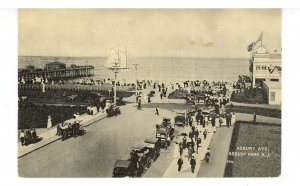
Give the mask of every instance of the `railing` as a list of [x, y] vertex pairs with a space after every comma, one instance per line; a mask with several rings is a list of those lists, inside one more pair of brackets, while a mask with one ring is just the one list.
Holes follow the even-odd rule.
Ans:
[[[96, 91], [94, 92], [101, 91], [105, 91], [112, 90], [112, 86], [106, 85], [89, 85], [71, 84], [64, 84], [60, 85], [56, 84], [46, 84], [45, 86], [45, 90], [65, 90], [84, 91]], [[18, 87], [19, 90], [41, 90], [42, 88], [41, 84], [19, 84]], [[117, 86], [117, 91], [121, 92], [134, 91], [134, 87], [130, 86]]]

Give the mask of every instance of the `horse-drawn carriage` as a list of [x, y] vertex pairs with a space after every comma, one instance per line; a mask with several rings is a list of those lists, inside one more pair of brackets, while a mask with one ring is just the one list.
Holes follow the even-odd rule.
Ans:
[[160, 140], [156, 138], [148, 138], [144, 140], [144, 142], [146, 145], [146, 149], [149, 149], [150, 162], [151, 163], [147, 165], [150, 166], [160, 155]]
[[174, 125], [181, 126], [185, 126], [187, 122], [186, 113], [176, 113], [176, 116], [174, 118]]
[[163, 122], [160, 126], [159, 124], [156, 130], [156, 138], [158, 138], [160, 143], [161, 148], [162, 147], [165, 147], [169, 145], [170, 145], [170, 141], [173, 139], [174, 135], [174, 131], [175, 131], [174, 127], [172, 127], [170, 122], [168, 122], [169, 120], [169, 118], [167, 122]]
[[115, 116], [116, 115], [121, 114], [120, 108], [114, 104], [112, 104], [107, 110], [106, 108], [107, 117]]
[[75, 137], [80, 135], [84, 135], [86, 132], [86, 131], [82, 125], [81, 126], [79, 122], [73, 122], [75, 123], [71, 123], [63, 125], [57, 125], [57, 135], [61, 135], [62, 137], [62, 141], [63, 141], [70, 137]]

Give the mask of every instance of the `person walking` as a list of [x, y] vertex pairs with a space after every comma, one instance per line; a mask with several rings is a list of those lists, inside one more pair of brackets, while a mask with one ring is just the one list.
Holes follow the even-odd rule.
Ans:
[[191, 169], [191, 170], [193, 174], [195, 169], [196, 163], [196, 161], [194, 156], [193, 156], [190, 161]]
[[192, 157], [193, 151], [192, 147], [190, 146], [192, 145], [189, 145], [188, 150], [188, 160], [190, 161]]
[[218, 117], [215, 118], [215, 123], [216, 127], [220, 127], [220, 118]]
[[159, 115], [159, 108], [160, 107], [156, 106], [156, 115]]
[[256, 112], [254, 112], [253, 117], [253, 122], [256, 123], [257, 115], [256, 117]]
[[169, 135], [166, 140], [167, 147], [166, 150], [171, 144], [171, 139]]
[[225, 116], [226, 123], [226, 127], [229, 127], [230, 126], [230, 122], [231, 122], [229, 118], [229, 114], [228, 112]]
[[196, 143], [199, 136], [199, 132], [197, 128], [196, 127], [194, 133], [195, 141]]
[[181, 157], [183, 154], [183, 148], [184, 150], [183, 143], [181, 141], [179, 144], [179, 153]]
[[204, 119], [205, 121], [205, 122], [204, 129], [206, 125], [207, 127], [208, 123], [208, 116], [206, 115]]
[[183, 164], [183, 162], [181, 155], [177, 162], [178, 168], [178, 172], [180, 172]]
[[52, 127], [52, 123], [51, 116], [49, 114], [47, 124], [47, 128], [51, 128]]
[[185, 135], [182, 140], [182, 143], [183, 149], [187, 148], [187, 139]]
[[203, 133], [204, 139], [205, 140], [206, 140], [207, 134], [207, 129], [205, 129]]
[[231, 121], [231, 125], [234, 125], [236, 121], [235, 114], [236, 113], [232, 113]]
[[201, 138], [198, 138], [196, 142], [197, 144], [197, 148], [196, 151], [198, 155], [198, 150], [201, 144], [201, 140], [202, 142]]
[[21, 145], [23, 146], [25, 143], [24, 144], [25, 140], [25, 135], [24, 130], [21, 130], [20, 137]]

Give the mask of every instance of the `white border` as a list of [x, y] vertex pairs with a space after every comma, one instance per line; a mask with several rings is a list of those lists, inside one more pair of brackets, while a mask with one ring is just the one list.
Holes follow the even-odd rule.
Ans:
[[[283, 11], [283, 70], [283, 120], [282, 124], [283, 128], [282, 149], [282, 175], [278, 178], [251, 179], [247, 178], [235, 179], [231, 178], [227, 179], [188, 179], [171, 179], [105, 179], [30, 179], [18, 178], [17, 169], [16, 130], [17, 116], [16, 112], [17, 108], [17, 51], [17, 9], [2, 9], [0, 12], [0, 51], [1, 73], [0, 72], [1, 88], [0, 94], [1, 102], [1, 108], [0, 113], [2, 130], [0, 134], [1, 150], [1, 160], [0, 169], [1, 183], [4, 185], [8, 184], [13, 185], [50, 185], [100, 185], [104, 184], [131, 185], [141, 184], [146, 185], [198, 185], [204, 184], [209, 185], [215, 184], [228, 185], [283, 185], [297, 183], [300, 170], [299, 163], [299, 144], [298, 142], [300, 121], [299, 114], [299, 87], [298, 76], [300, 67], [299, 65], [300, 43], [299, 39], [300, 29], [299, 23], [300, 15], [300, 9], [289, 9]], [[35, 7], [31, 0], [27, 0], [26, 7]], [[259, 1], [251, 1], [252, 4]], [[169, 1], [166, 5], [171, 5]], [[219, 7], [215, 3], [214, 7]], [[125, 3], [121, 3], [122, 7]], [[80, 7], [86, 7], [89, 5], [83, 6]], [[277, 5], [275, 0], [275, 7]]]
[[99, 0], [43, 0], [11, 0], [9, 1], [5, 1], [0, 3], [1, 7], [6, 8], [300, 8], [299, 4], [297, 0], [247, 0], [249, 1], [243, 0], [111, 0], [107, 1]]

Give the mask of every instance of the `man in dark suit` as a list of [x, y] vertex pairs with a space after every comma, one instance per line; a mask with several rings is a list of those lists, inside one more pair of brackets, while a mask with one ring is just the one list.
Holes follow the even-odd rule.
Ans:
[[181, 155], [177, 162], [178, 166], [178, 172], [180, 172], [182, 167], [183, 161]]
[[196, 161], [194, 156], [193, 156], [190, 161], [191, 169], [191, 170], [193, 174], [195, 169], [196, 163]]

